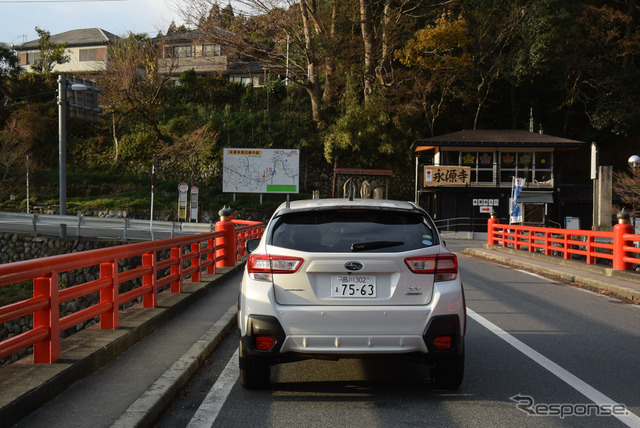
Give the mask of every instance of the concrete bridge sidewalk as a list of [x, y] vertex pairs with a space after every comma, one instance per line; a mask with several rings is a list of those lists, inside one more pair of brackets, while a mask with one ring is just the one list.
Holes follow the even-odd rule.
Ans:
[[630, 271], [616, 271], [607, 266], [595, 264], [591, 265], [579, 260], [567, 260], [557, 256], [546, 256], [540, 253], [532, 253], [522, 250], [517, 250], [496, 245], [485, 245], [481, 248], [468, 248], [463, 252], [468, 255], [485, 259], [492, 262], [499, 263], [521, 269], [535, 272], [543, 275], [560, 279], [564, 281], [588, 288], [601, 293], [606, 293], [621, 299], [625, 299], [640, 304], [640, 272]]
[[[159, 307], [154, 309], [130, 308], [123, 313], [120, 329], [102, 331], [95, 325], [64, 340], [62, 346], [62, 359], [52, 364], [32, 364], [31, 357], [0, 369], [0, 426], [39, 427], [118, 427], [151, 426], [170, 402], [215, 348], [221, 339], [236, 324], [236, 308], [241, 264], [234, 268], [220, 269], [216, 276], [203, 276], [202, 283], [185, 283], [185, 292], [180, 294], [161, 293]], [[482, 245], [479, 241], [470, 241], [469, 245], [478, 246], [463, 251], [467, 255], [585, 285], [597, 291], [605, 291], [617, 297], [638, 301], [640, 297], [640, 273], [613, 271], [606, 267], [495, 246]]]
[[30, 356], [0, 369], [0, 427], [16, 426], [33, 427], [69, 427], [150, 426], [203, 363], [224, 336], [236, 323], [237, 302], [242, 264], [238, 264], [235, 268], [218, 268], [216, 275], [202, 275], [202, 282], [183, 284], [183, 293], [160, 293], [158, 307], [150, 309], [135, 306], [122, 311], [120, 327], [114, 330], [101, 330], [97, 324], [62, 340], [61, 359], [51, 364], [34, 364]]

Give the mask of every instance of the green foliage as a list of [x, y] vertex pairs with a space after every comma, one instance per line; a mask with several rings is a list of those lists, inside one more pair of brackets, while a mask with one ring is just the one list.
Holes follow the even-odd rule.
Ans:
[[127, 134], [120, 139], [120, 154], [122, 162], [128, 162], [137, 163], [143, 160], [148, 160], [152, 159], [153, 155], [159, 147], [156, 133], [150, 127], [140, 124], [135, 133]]
[[177, 34], [186, 32], [187, 30], [186, 26], [182, 23], [179, 27], [174, 23], [176, 22], [172, 20], [167, 30], [167, 35]]
[[394, 127], [390, 115], [385, 106], [386, 99], [379, 93], [372, 95], [366, 103], [361, 100], [360, 95], [362, 91], [354, 79], [350, 79], [341, 101], [342, 113], [334, 124], [330, 126], [325, 136], [324, 145], [324, 155], [327, 162], [332, 162], [337, 159], [340, 166], [357, 167], [382, 168], [393, 167], [394, 162], [401, 165], [408, 147], [407, 141], [403, 139], [401, 134]]
[[36, 32], [38, 33], [39, 41], [38, 45], [39, 49], [40, 57], [33, 62], [31, 69], [37, 73], [48, 75], [52, 72], [55, 65], [70, 62], [70, 56], [65, 54], [67, 43], [58, 44], [52, 41], [50, 32], [39, 28], [40, 27], [35, 27]]
[[20, 72], [20, 68], [18, 58], [14, 51], [4, 44], [0, 43], [0, 102], [10, 97], [10, 78], [17, 76]]

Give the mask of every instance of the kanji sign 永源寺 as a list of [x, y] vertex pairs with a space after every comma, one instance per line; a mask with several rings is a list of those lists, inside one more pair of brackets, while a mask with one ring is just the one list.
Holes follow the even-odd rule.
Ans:
[[463, 186], [470, 183], [470, 167], [448, 166], [424, 166], [424, 186]]

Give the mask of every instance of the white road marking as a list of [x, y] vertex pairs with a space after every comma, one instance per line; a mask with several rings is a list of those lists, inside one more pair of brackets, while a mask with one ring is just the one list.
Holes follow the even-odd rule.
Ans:
[[531, 272], [524, 270], [519, 270], [519, 272], [523, 273], [528, 275], [551, 283], [558, 284], [558, 282], [549, 278], [542, 276], [542, 275]]
[[[480, 324], [566, 383], [580, 393], [593, 402], [600, 405], [621, 405], [597, 390], [505, 331], [471, 309], [467, 308], [467, 315]], [[236, 351], [190, 421], [188, 428], [196, 428], [211, 427], [216, 419], [230, 392], [239, 377], [239, 366], [238, 362], [239, 350]], [[627, 426], [632, 427], [640, 427], [640, 417], [628, 410], [626, 415], [613, 415]]]
[[212, 426], [227, 398], [230, 392], [239, 376], [239, 362], [238, 364], [239, 349], [235, 352], [213, 386], [188, 424], [188, 428], [197, 428], [206, 427], [208, 428]]
[[[590, 400], [599, 405], [621, 405], [608, 397], [536, 351], [472, 310], [467, 307], [467, 314], [473, 319], [489, 330], [534, 361], [582, 394]], [[640, 417], [629, 411], [626, 415], [613, 415], [629, 427], [640, 427]]]

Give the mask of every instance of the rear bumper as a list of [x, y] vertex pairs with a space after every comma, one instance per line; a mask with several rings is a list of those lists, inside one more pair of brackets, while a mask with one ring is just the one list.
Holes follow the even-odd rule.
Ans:
[[[420, 354], [429, 359], [463, 354], [464, 348], [463, 326], [458, 315], [449, 315], [433, 317], [422, 334], [406, 335], [383, 335], [379, 334], [357, 335], [329, 335], [325, 334], [291, 335], [286, 335], [278, 319], [272, 316], [256, 316], [252, 315], [248, 317], [247, 334], [241, 337], [246, 355], [259, 356], [270, 359], [275, 363], [300, 360], [306, 358], [325, 358], [336, 359], [350, 357], [360, 357], [391, 354]], [[273, 337], [276, 341], [274, 347], [267, 351], [255, 349], [255, 337], [259, 335], [265, 335]], [[432, 344], [435, 337], [450, 336], [452, 340], [452, 347], [447, 350], [439, 350]]]

